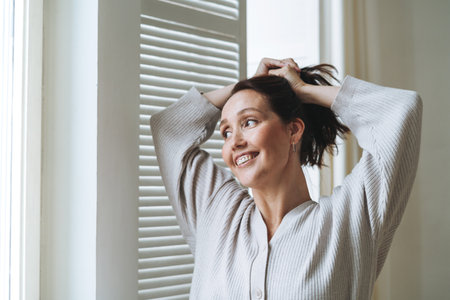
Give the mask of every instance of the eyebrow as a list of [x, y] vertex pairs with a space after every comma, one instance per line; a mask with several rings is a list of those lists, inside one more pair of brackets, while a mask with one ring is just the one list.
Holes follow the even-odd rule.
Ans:
[[[262, 111], [258, 109], [254, 108], [246, 108], [244, 109], [243, 109], [237, 113], [238, 116], [246, 113], [250, 111], [251, 113], [251, 111], [255, 111], [260, 113], [264, 115], [266, 114]], [[219, 127], [220, 127], [225, 124], [229, 122], [228, 121], [227, 119], [222, 119], [219, 125]]]

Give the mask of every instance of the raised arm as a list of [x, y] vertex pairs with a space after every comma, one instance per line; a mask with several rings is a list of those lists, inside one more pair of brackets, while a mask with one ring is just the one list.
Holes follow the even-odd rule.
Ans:
[[203, 213], [213, 199], [216, 193], [226, 184], [237, 185], [230, 173], [215, 165], [211, 156], [198, 147], [212, 135], [221, 112], [203, 97], [194, 87], [193, 88], [179, 100], [166, 109], [152, 116], [150, 121], [154, 146], [165, 187], [181, 228], [183, 235], [194, 253], [196, 243], [195, 239], [197, 226]]
[[390, 240], [402, 217], [414, 180], [418, 163], [420, 140], [422, 108], [422, 102], [419, 95], [413, 91], [384, 87], [347, 76], [331, 108], [352, 131], [363, 151], [362, 157], [350, 176], [344, 181], [343, 190], [358, 196], [358, 186], [363, 188], [362, 195], [367, 203], [367, 208], [373, 233], [376, 239], [382, 242], [385, 239]]

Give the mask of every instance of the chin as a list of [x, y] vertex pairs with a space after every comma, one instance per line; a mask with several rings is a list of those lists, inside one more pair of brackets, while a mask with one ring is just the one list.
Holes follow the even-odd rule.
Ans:
[[252, 180], [247, 177], [243, 176], [239, 176], [235, 174], [234, 174], [238, 180], [241, 185], [248, 188], [252, 188], [252, 186], [253, 180]]
[[236, 176], [238, 179], [241, 185], [242, 185], [248, 188], [257, 188], [259, 180], [256, 178], [252, 176]]

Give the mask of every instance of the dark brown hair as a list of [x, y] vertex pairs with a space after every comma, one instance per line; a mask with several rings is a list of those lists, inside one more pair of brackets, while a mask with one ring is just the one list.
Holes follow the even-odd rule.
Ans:
[[[264, 95], [273, 111], [280, 117], [283, 122], [288, 123], [299, 117], [305, 124], [305, 129], [302, 137], [301, 148], [299, 152], [300, 160], [301, 164], [322, 167], [323, 165], [323, 154], [325, 150], [331, 154], [336, 147], [336, 137], [339, 136], [343, 137], [345, 133], [350, 132], [349, 128], [342, 124], [331, 109], [321, 106], [313, 104], [306, 104], [301, 101], [292, 89], [289, 83], [285, 78], [276, 76], [258, 76], [241, 81], [236, 84], [232, 92], [234, 94], [242, 90], [251, 89]], [[336, 69], [332, 65], [325, 64], [301, 68], [300, 76], [303, 81], [309, 84], [318, 85], [330, 85], [332, 80], [337, 81], [333, 73]]]

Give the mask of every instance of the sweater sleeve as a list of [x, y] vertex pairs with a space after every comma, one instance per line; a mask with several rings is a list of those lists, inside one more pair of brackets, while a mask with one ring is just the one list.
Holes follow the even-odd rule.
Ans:
[[[418, 163], [420, 141], [422, 102], [417, 92], [384, 87], [347, 76], [331, 108], [352, 131], [363, 151], [362, 157], [340, 189], [346, 191], [345, 201], [358, 201], [352, 195], [359, 194], [364, 201], [363, 205], [365, 212], [368, 216], [373, 237], [381, 250], [386, 256], [393, 234], [397, 227], [403, 214], [414, 180]], [[355, 204], [347, 203], [349, 207]]]
[[227, 183], [236, 183], [231, 173], [216, 165], [210, 155], [199, 148], [213, 133], [221, 112], [199, 93], [196, 89], [192, 88], [188, 93], [166, 109], [152, 116], [150, 122], [153, 140], [162, 178], [182, 232], [192, 251], [195, 252], [195, 241], [196, 225], [203, 212], [218, 191]]

